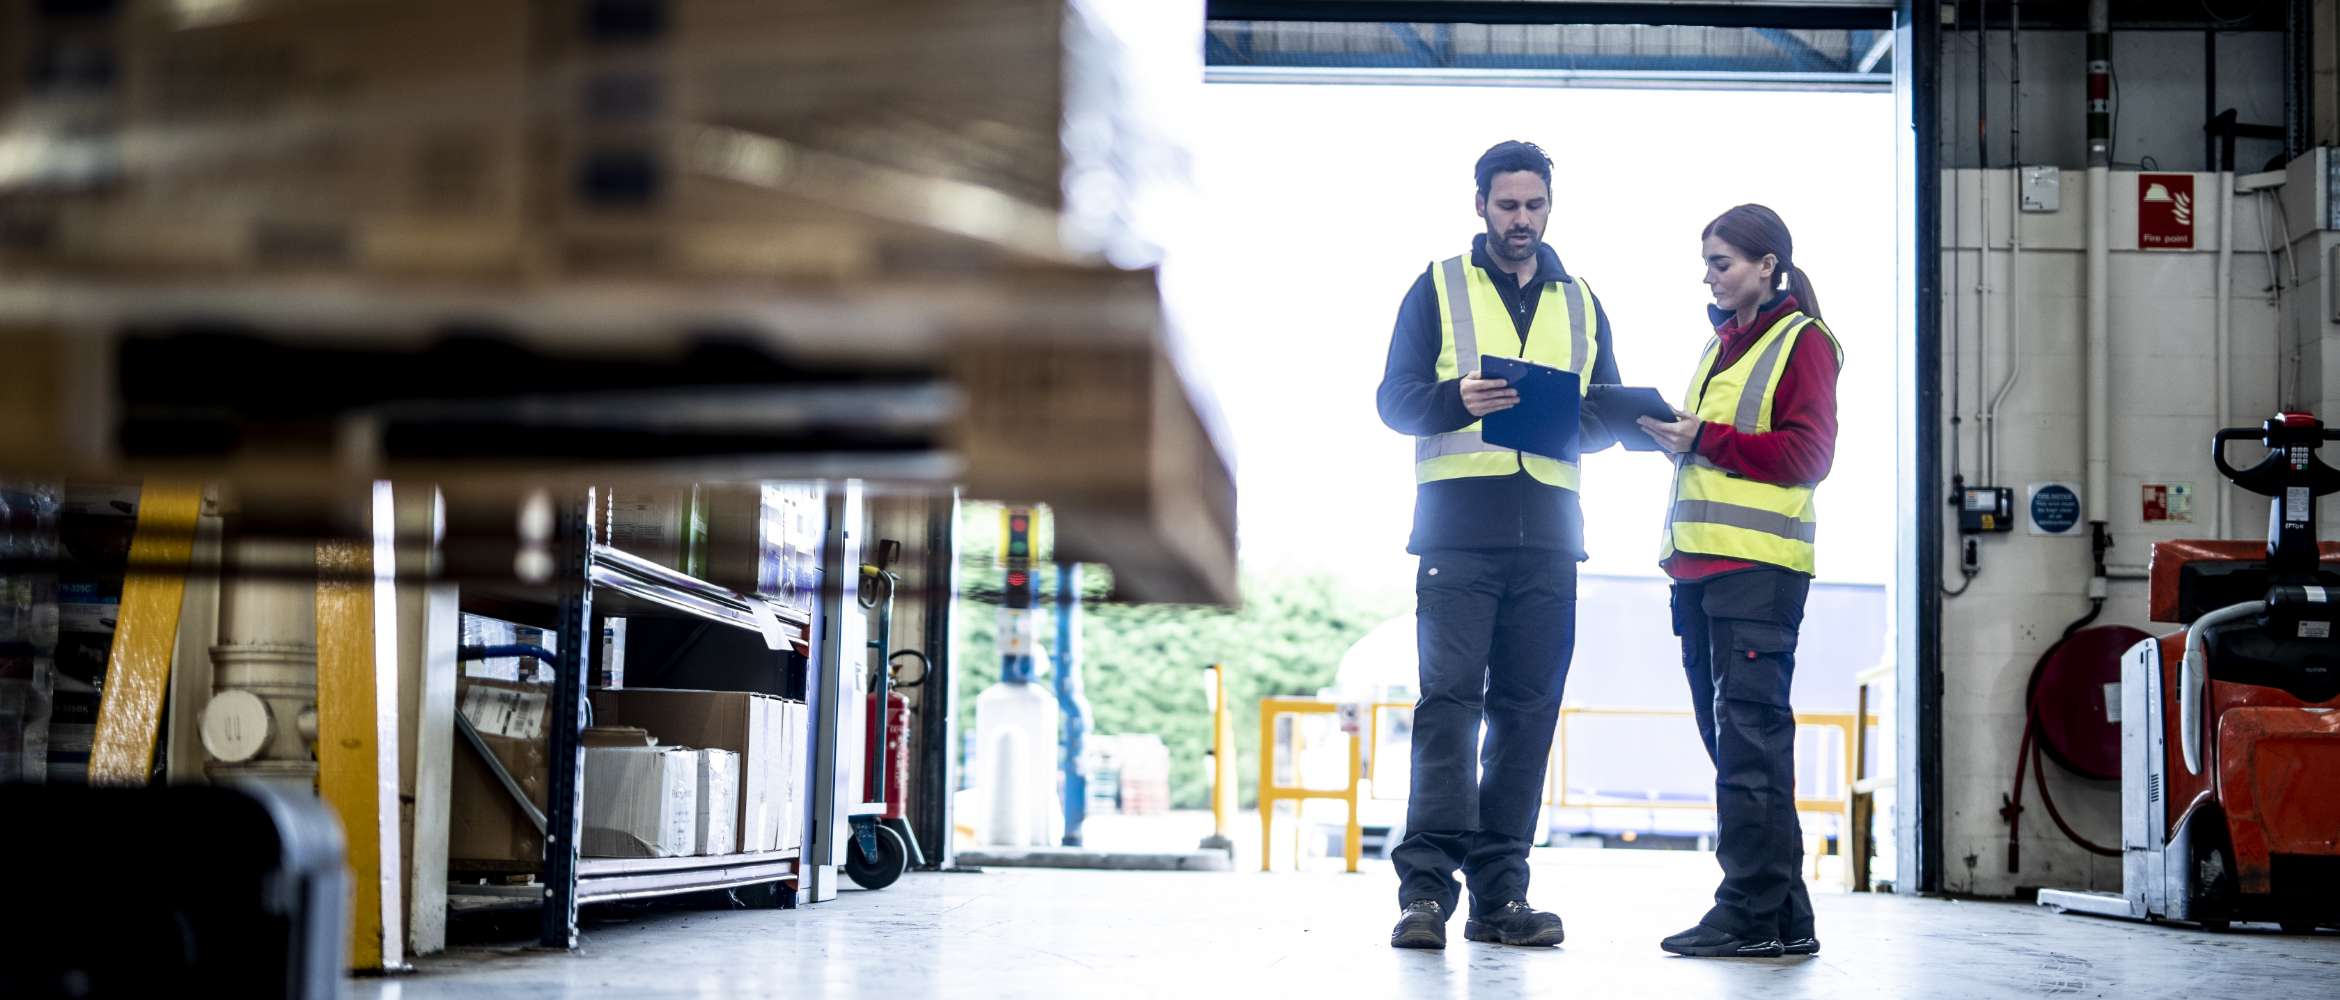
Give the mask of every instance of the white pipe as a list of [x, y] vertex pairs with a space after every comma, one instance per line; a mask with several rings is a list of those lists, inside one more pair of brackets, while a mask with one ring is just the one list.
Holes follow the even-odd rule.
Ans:
[[[2214, 430], [2232, 425], [2228, 399], [2229, 385], [2228, 370], [2231, 332], [2233, 211], [2236, 175], [2228, 168], [2220, 173], [2219, 224], [2215, 295], [2213, 390]], [[2227, 484], [2215, 480], [2209, 492], [2212, 538], [2224, 539], [2228, 532], [2226, 501]]]
[[[1978, 262], [1976, 288], [1977, 358], [1977, 386], [1987, 384], [1989, 355], [1990, 279], [1990, 171], [1986, 165], [1975, 173], [1979, 195], [1979, 211]], [[1983, 475], [1987, 486], [1997, 484], [1995, 411], [1978, 393], [1977, 400], [1982, 410], [1977, 414], [1984, 445]]]
[[2109, 251], [2110, 237], [2109, 167], [2100, 165], [2088, 168], [2088, 238], [2086, 258], [2086, 493], [2087, 521], [2106, 522], [2109, 472]]
[[[2101, 101], [2099, 83], [2113, 74], [2113, 5], [2107, 0], [2087, 1], [2087, 75], [2090, 79], [2090, 99], [2087, 103], [2087, 448], [2087, 520], [2099, 533], [2109, 519], [2108, 493], [2111, 489], [2113, 355], [2113, 285], [2113, 151], [2111, 147], [2111, 103]], [[2099, 569], [2090, 582], [2091, 597], [2104, 596], [2104, 572]]]
[[1996, 417], [2004, 400], [2018, 382], [2023, 371], [2022, 316], [2017, 284], [2021, 273], [2021, 258], [2022, 244], [2020, 236], [2021, 199], [2021, 169], [2020, 165], [2011, 169], [2010, 228], [2009, 281], [2002, 299], [2008, 304], [2007, 327], [2007, 373], [1989, 401], [1990, 425], [1994, 436], [1991, 452], [1996, 453]]
[[2212, 627], [2231, 621], [2260, 615], [2267, 609], [2266, 601], [2252, 601], [2229, 606], [2202, 616], [2188, 628], [2179, 678], [2179, 710], [2177, 724], [2180, 730], [2183, 759], [2189, 774], [2200, 775], [2203, 771], [2203, 736], [2205, 704], [2208, 679], [2205, 648], [2202, 641], [2202, 633]]
[[[2110, 148], [2096, 134], [2108, 112], [2102, 101], [2090, 100], [2090, 134], [2088, 156], [2088, 237], [2086, 259], [2086, 497], [2087, 521], [2097, 525], [2107, 523], [2109, 480], [2109, 356]], [[2110, 74], [2110, 0], [2090, 0], [2088, 11], [2090, 77]], [[2104, 579], [2100, 572], [2091, 587], [2100, 591]]]

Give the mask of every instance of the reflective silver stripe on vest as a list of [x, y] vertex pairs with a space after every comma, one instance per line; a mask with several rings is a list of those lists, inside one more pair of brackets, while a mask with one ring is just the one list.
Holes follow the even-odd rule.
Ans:
[[1570, 365], [1586, 373], [1587, 380], [1593, 366], [1587, 362], [1589, 350], [1586, 323], [1586, 306], [1584, 289], [1581, 284], [1571, 281], [1563, 283], [1571, 327], [1571, 354], [1569, 360]]
[[1796, 325], [1776, 339], [1758, 360], [1742, 389], [1734, 425], [1740, 433], [1752, 434], [1758, 432], [1763, 405], [1768, 395], [1767, 387], [1789, 344], [1795, 340], [1802, 329], [1814, 321], [1806, 316]]
[[1720, 525], [1754, 531], [1808, 544], [1816, 542], [1817, 524], [1773, 512], [1715, 501], [1701, 500], [1676, 500], [1672, 513], [1672, 521], [1677, 524], [1692, 523]]
[[1474, 315], [1471, 306], [1464, 259], [1457, 257], [1448, 259], [1441, 265], [1444, 272], [1447, 298], [1447, 309], [1452, 330], [1452, 339], [1455, 346], [1455, 362], [1458, 375], [1466, 375], [1477, 371], [1481, 353], [1476, 342]]
[[1447, 456], [1488, 452], [1497, 453], [1508, 453], [1513, 450], [1485, 443], [1478, 431], [1460, 431], [1416, 438], [1416, 463]]

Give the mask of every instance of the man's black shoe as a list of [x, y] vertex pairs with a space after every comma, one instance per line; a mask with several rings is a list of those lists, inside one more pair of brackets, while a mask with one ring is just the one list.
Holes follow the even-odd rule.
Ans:
[[1473, 917], [1466, 921], [1465, 935], [1468, 940], [1517, 946], [1548, 947], [1562, 944], [1565, 935], [1562, 919], [1553, 914], [1532, 909], [1527, 903], [1515, 899], [1481, 916]]
[[1780, 957], [1784, 952], [1784, 946], [1775, 938], [1752, 939], [1739, 937], [1701, 924], [1662, 940], [1661, 948], [1669, 953], [1689, 957], [1761, 958]]
[[1444, 949], [1446, 942], [1446, 915], [1440, 903], [1430, 900], [1417, 900], [1407, 904], [1399, 921], [1392, 932], [1391, 947], [1404, 949]]
[[1783, 942], [1784, 955], [1797, 956], [1806, 956], [1817, 955], [1820, 950], [1820, 944], [1814, 935], [1806, 935]]

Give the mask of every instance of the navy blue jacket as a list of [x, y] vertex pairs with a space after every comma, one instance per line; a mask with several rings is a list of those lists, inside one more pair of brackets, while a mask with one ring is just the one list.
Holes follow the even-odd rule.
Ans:
[[[1436, 549], [1495, 549], [1520, 547], [1555, 550], [1577, 560], [1584, 558], [1582, 516], [1576, 492], [1543, 485], [1523, 471], [1502, 477], [1474, 477], [1419, 484], [1409, 551], [1417, 554]], [[1385, 425], [1405, 435], [1422, 436], [1458, 431], [1475, 421], [1462, 404], [1459, 379], [1438, 380], [1436, 366], [1443, 340], [1433, 280], [1427, 267], [1401, 302], [1377, 399], [1378, 411]], [[1486, 253], [1483, 234], [1472, 241], [1471, 264], [1488, 271], [1509, 310], [1520, 338], [1525, 339], [1546, 284], [1573, 281], [1549, 245], [1540, 245], [1537, 272], [1525, 287], [1495, 265]], [[1597, 305], [1597, 355], [1589, 384], [1618, 384], [1619, 376], [1608, 316]], [[1587, 418], [1580, 432], [1580, 452], [1595, 453], [1615, 443], [1598, 422]]]

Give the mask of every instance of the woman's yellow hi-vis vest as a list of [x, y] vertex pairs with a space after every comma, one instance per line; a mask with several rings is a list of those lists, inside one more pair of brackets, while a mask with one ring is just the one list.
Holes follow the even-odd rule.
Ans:
[[[1661, 561], [1683, 552], [1764, 563], [1808, 574], [1814, 573], [1817, 524], [1813, 484], [1777, 484], [1754, 480], [1723, 470], [1695, 453], [1680, 456]], [[1796, 342], [1808, 327], [1828, 337], [1841, 365], [1843, 351], [1826, 325], [1797, 311], [1779, 320], [1729, 368], [1713, 373], [1722, 346], [1719, 338], [1709, 346], [1685, 397], [1687, 410], [1706, 421], [1731, 425], [1740, 433], [1763, 433], [1771, 431], [1776, 392]]]
[[[1597, 354], [1597, 300], [1581, 278], [1546, 284], [1524, 345], [1490, 275], [1463, 255], [1440, 262], [1431, 270], [1440, 314], [1442, 344], [1436, 367], [1438, 380], [1453, 380], [1478, 369], [1482, 354], [1507, 355], [1578, 373], [1580, 380], [1589, 380]], [[1474, 477], [1507, 476], [1523, 470], [1543, 484], [1574, 491], [1580, 484], [1577, 464], [1488, 444], [1481, 439], [1481, 423], [1474, 422], [1459, 431], [1416, 438], [1416, 483]]]

